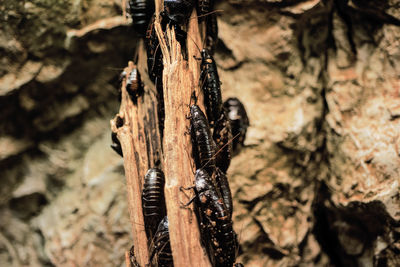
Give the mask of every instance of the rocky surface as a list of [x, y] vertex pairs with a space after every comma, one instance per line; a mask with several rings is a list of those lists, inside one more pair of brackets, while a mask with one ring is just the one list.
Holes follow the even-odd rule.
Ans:
[[[374, 1], [317, 0], [235, 1], [218, 3], [217, 9], [225, 10], [219, 14], [219, 44], [216, 57], [222, 82], [223, 98], [238, 97], [245, 105], [250, 121], [245, 147], [233, 160], [228, 172], [234, 199], [234, 225], [241, 244], [239, 260], [247, 266], [398, 266], [400, 262], [399, 129], [399, 107], [400, 11], [396, 0]], [[118, 109], [116, 85], [120, 70], [133, 55], [137, 39], [123, 18], [120, 1], [61, 1], [56, 5], [44, 0], [18, 2], [6, 0], [0, 11], [1, 26], [0, 105], [3, 111], [0, 115], [0, 266], [122, 266], [124, 253], [131, 245], [129, 220], [126, 205], [122, 161], [110, 148], [109, 120]]]

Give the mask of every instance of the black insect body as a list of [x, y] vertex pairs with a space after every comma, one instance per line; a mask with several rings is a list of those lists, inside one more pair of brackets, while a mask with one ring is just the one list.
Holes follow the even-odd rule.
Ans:
[[216, 171], [216, 178], [217, 188], [219, 191], [223, 199], [224, 204], [226, 208], [226, 210], [229, 216], [229, 218], [232, 218], [233, 205], [232, 196], [228, 180], [226, 174], [217, 168]]
[[143, 83], [142, 83], [140, 74], [137, 68], [135, 67], [134, 67], [129, 74], [126, 84], [126, 89], [131, 98], [131, 99], [135, 101], [139, 95], [140, 96], [143, 92]]
[[206, 109], [207, 117], [209, 122], [212, 127], [220, 116], [222, 111], [222, 99], [221, 95], [220, 82], [215, 61], [210, 53], [205, 48], [201, 52], [201, 56], [202, 56], [200, 68], [201, 68], [200, 79], [200, 87], [202, 88], [204, 95], [204, 102]]
[[245, 266], [241, 263], [236, 263], [235, 262], [234, 267], [243, 267]]
[[181, 24], [176, 21], [170, 19], [167, 12], [164, 10], [161, 14], [162, 19], [161, 22], [162, 29], [165, 33], [167, 27], [171, 28], [170, 29], [174, 28], [176, 40], [178, 41], [181, 47], [181, 50], [183, 54], [184, 59], [187, 59], [187, 50], [186, 45], [187, 33], [182, 29]]
[[152, 240], [153, 237], [161, 220], [166, 216], [166, 211], [164, 195], [164, 188], [165, 180], [163, 172], [159, 169], [155, 168], [150, 168], [147, 172], [145, 176], [142, 197], [142, 204], [144, 219], [145, 227], [148, 240]]
[[213, 8], [214, 4], [214, 0], [198, 0], [197, 3], [197, 13], [199, 17], [200, 22], [203, 18], [204, 20], [204, 15], [205, 15], [210, 12]]
[[155, 30], [154, 25], [155, 15], [153, 18], [148, 28], [146, 35], [146, 47], [147, 57], [148, 73], [151, 80], [155, 82], [157, 77], [157, 83], [162, 83], [163, 60], [163, 57], [158, 38]]
[[166, 16], [172, 24], [183, 25], [186, 23], [190, 16], [194, 6], [194, 0], [164, 0], [164, 7], [163, 16]]
[[117, 134], [115, 132], [111, 132], [111, 136], [112, 144], [110, 145], [113, 150], [122, 157], [123, 157], [123, 154], [120, 141], [119, 140], [117, 137]]
[[196, 168], [204, 168], [211, 177], [215, 170], [215, 161], [214, 157], [215, 153], [215, 145], [211, 135], [209, 125], [206, 118], [204, 114], [201, 110], [198, 105], [192, 105], [190, 109], [191, 119], [191, 134], [193, 146], [193, 155], [195, 160]]
[[232, 136], [234, 137], [233, 142], [233, 151], [236, 152], [238, 151], [239, 147], [243, 145], [245, 138], [248, 126], [249, 126], [249, 120], [245, 109], [242, 103], [236, 98], [230, 98], [225, 101], [223, 105], [227, 112], [228, 118], [230, 120], [232, 132]]
[[206, 248], [213, 266], [222, 267], [231, 267], [235, 260], [235, 255], [237, 244], [237, 240], [236, 235], [232, 227], [232, 221], [225, 206], [224, 202], [220, 197], [212, 182], [210, 177], [206, 171], [202, 169], [197, 169], [195, 177], [195, 187], [194, 185], [195, 196], [187, 205], [191, 203], [194, 199], [196, 208], [196, 213], [200, 227], [202, 242]]
[[159, 224], [153, 240], [152, 245], [150, 248], [150, 261], [151, 263], [155, 262], [155, 266], [164, 267], [173, 267], [173, 259], [170, 245], [168, 217], [166, 215]]
[[134, 252], [134, 246], [132, 246], [130, 250], [129, 257], [130, 255], [130, 264], [131, 266], [129, 267], [140, 267], [140, 266], [136, 259]]
[[218, 32], [217, 15], [215, 14], [211, 14], [207, 16], [206, 25], [206, 33], [205, 46], [211, 55], [213, 55], [216, 49], [218, 41]]
[[149, 27], [146, 36], [147, 63], [148, 67], [148, 73], [150, 78], [155, 84], [157, 92], [157, 99], [158, 105], [157, 109], [159, 122], [159, 130], [161, 135], [161, 139], [163, 138], [164, 122], [165, 114], [164, 110], [163, 87], [162, 75], [163, 69], [163, 57], [158, 38], [155, 30], [154, 25], [155, 15], [149, 25]]
[[161, 143], [163, 139], [164, 128], [165, 114], [164, 100], [163, 96], [164, 96], [163, 90], [163, 86], [162, 81], [160, 81], [157, 79], [156, 78], [155, 84], [157, 92], [157, 110], [159, 125], [159, 131], [161, 139]]
[[129, 0], [126, 5], [126, 9], [128, 13], [132, 19], [132, 24], [135, 30], [139, 35], [141, 37], [145, 36], [146, 31], [150, 20], [155, 10], [154, 1], [150, 0]]
[[226, 113], [224, 109], [222, 109], [221, 116], [217, 121], [214, 128], [213, 135], [213, 139], [216, 145], [216, 165], [222, 172], [226, 173], [231, 161], [232, 145], [232, 139], [231, 126]]

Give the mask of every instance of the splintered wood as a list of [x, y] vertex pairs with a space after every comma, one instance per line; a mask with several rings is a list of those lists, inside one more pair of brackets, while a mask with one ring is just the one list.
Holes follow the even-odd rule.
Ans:
[[[149, 263], [148, 241], [146, 237], [142, 209], [142, 192], [145, 174], [148, 169], [157, 166], [163, 169], [166, 181], [165, 186], [165, 198], [169, 223], [170, 242], [175, 266], [211, 266], [207, 256], [200, 244], [200, 233], [194, 212], [187, 208], [183, 208], [181, 204], [189, 202], [188, 196], [180, 191], [180, 187], [187, 187], [193, 185], [194, 175], [191, 141], [188, 131], [190, 123], [188, 117], [192, 92], [201, 99], [196, 103], [202, 106], [202, 95], [198, 87], [198, 82], [200, 70], [198, 60], [200, 53], [199, 48], [201, 41], [195, 9], [189, 21], [187, 32], [189, 37], [187, 42], [188, 60], [183, 59], [181, 48], [175, 37], [174, 29], [168, 29], [163, 33], [158, 15], [154, 25], [160, 44], [160, 48], [163, 54], [163, 85], [165, 120], [163, 143], [160, 138], [156, 91], [147, 74], [146, 53], [142, 42], [139, 46], [137, 66], [144, 82], [144, 93], [133, 102], [126, 89], [127, 80], [131, 71], [136, 66], [130, 61], [121, 86], [121, 104], [119, 113], [111, 122], [112, 131], [116, 133], [121, 145], [123, 153], [130, 215], [136, 260], [142, 267]], [[161, 2], [155, 6], [162, 6]]]
[[[193, 49], [194, 44], [188, 41], [188, 58], [189, 62], [183, 60], [180, 46], [175, 37], [174, 29], [167, 29], [166, 34], [162, 32], [160, 24], [156, 22], [155, 27], [163, 54], [164, 66], [163, 76], [165, 119], [164, 144], [164, 171], [166, 179], [165, 194], [166, 203], [169, 220], [170, 238], [174, 261], [174, 266], [210, 266], [208, 259], [200, 244], [200, 235], [195, 216], [187, 209], [183, 209], [180, 203], [186, 203], [188, 200], [180, 190], [181, 185], [184, 187], [193, 185], [194, 175], [194, 171], [191, 166], [195, 166], [191, 157], [191, 144], [190, 135], [187, 134], [190, 122], [187, 118], [189, 114], [189, 108], [192, 92], [196, 90], [196, 96], [200, 93], [198, 89], [199, 65], [195, 60], [194, 56], [200, 57], [198, 49]], [[189, 25], [189, 32], [195, 36], [199, 36], [197, 24], [197, 19], [191, 19]], [[195, 11], [193, 16], [196, 16]]]

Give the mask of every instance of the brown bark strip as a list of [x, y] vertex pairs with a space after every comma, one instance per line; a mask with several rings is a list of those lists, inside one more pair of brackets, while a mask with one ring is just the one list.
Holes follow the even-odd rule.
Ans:
[[[131, 61], [126, 69], [126, 76], [121, 86], [122, 98], [119, 113], [115, 119], [111, 121], [111, 128], [117, 135], [120, 141], [124, 157], [124, 165], [127, 184], [128, 202], [131, 221], [136, 259], [140, 265], [144, 266], [149, 263], [148, 242], [145, 233], [141, 199], [144, 175], [148, 168], [155, 167], [155, 163], [163, 169], [166, 177], [165, 197], [169, 220], [170, 240], [175, 266], [210, 266], [208, 258], [200, 244], [200, 235], [196, 218], [191, 210], [180, 207], [182, 203], [186, 203], [189, 199], [180, 192], [180, 186], [186, 187], [193, 185], [194, 178], [193, 161], [191, 154], [191, 143], [190, 136], [186, 135], [190, 122], [186, 117], [189, 113], [189, 107], [192, 92], [196, 90], [196, 95], [201, 97], [197, 104], [202, 103], [202, 96], [198, 86], [199, 72], [199, 62], [196, 58], [200, 58], [201, 39], [198, 26], [196, 11], [194, 11], [190, 20], [187, 31], [189, 36], [187, 41], [188, 53], [188, 61], [183, 60], [180, 45], [176, 40], [174, 30], [168, 30], [163, 34], [158, 18], [156, 19], [155, 26], [160, 43], [164, 61], [163, 82], [165, 113], [164, 144], [161, 144], [158, 122], [156, 89], [148, 77], [147, 70], [146, 52], [142, 41], [138, 49], [138, 68], [145, 86], [144, 89], [145, 93], [137, 99], [137, 103], [133, 103], [126, 90], [126, 81], [130, 72], [135, 67]], [[118, 116], [124, 120], [122, 127], [117, 127]], [[157, 11], [162, 6], [162, 2], [156, 2]]]
[[[142, 209], [142, 198], [141, 200], [144, 176], [149, 167], [153, 167], [159, 162], [162, 156], [161, 147], [160, 136], [158, 131], [157, 104], [154, 88], [145, 71], [146, 58], [143, 43], [142, 41], [138, 48], [138, 68], [145, 83], [144, 90], [144, 94], [137, 99], [137, 103], [133, 103], [129, 95], [126, 90], [126, 81], [132, 69], [136, 67], [131, 61], [125, 70], [126, 76], [121, 86], [122, 97], [119, 114], [111, 122], [111, 129], [116, 132], [121, 145], [124, 157], [124, 166], [127, 184], [128, 204], [131, 222], [134, 243], [135, 255], [141, 266], [145, 266], [149, 261], [147, 236], [146, 238]], [[118, 116], [124, 120], [123, 126], [117, 127]]]
[[164, 169], [166, 181], [165, 190], [165, 196], [168, 216], [169, 220], [170, 240], [175, 266], [210, 266], [208, 258], [200, 244], [200, 235], [196, 219], [192, 212], [181, 207], [181, 203], [189, 201], [180, 191], [181, 186], [185, 187], [193, 185], [194, 176], [192, 166], [194, 166], [193, 160], [191, 156], [191, 143], [190, 136], [185, 134], [188, 130], [190, 122], [186, 117], [189, 113], [189, 107], [191, 94], [194, 89], [199, 95], [197, 84], [199, 74], [199, 64], [192, 56], [199, 55], [198, 50], [190, 39], [194, 37], [200, 38], [197, 23], [196, 12], [194, 11], [188, 27], [188, 33], [193, 36], [188, 37], [188, 57], [189, 63], [183, 60], [180, 45], [176, 40], [174, 30], [167, 29], [165, 36], [158, 21], [155, 22], [155, 27], [163, 54], [164, 65], [163, 78], [163, 82], [165, 113], [164, 152]]

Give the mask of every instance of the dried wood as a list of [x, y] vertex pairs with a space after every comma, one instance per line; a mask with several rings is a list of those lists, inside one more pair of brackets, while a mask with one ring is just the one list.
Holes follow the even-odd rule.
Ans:
[[[143, 43], [138, 46], [139, 57], [138, 62], [138, 67], [144, 81], [144, 94], [137, 99], [136, 103], [133, 102], [126, 90], [126, 81], [131, 70], [136, 67], [131, 61], [125, 69], [126, 76], [121, 85], [121, 102], [120, 111], [111, 122], [112, 131], [116, 132], [121, 145], [124, 157], [124, 166], [126, 179], [129, 210], [136, 256], [138, 262], [143, 266], [148, 263], [149, 259], [147, 238], [145, 232], [142, 208], [142, 201], [141, 197], [143, 185], [144, 176], [149, 167], [153, 167], [161, 161], [161, 148], [159, 132], [157, 127], [158, 123], [157, 112], [157, 101], [153, 85], [149, 80], [144, 70], [145, 62], [145, 53]], [[118, 125], [122, 119], [123, 125]]]
[[[194, 10], [187, 29], [188, 35], [187, 45], [188, 51], [188, 60], [183, 60], [180, 45], [176, 40], [173, 29], [162, 32], [158, 16], [155, 23], [156, 29], [164, 59], [163, 84], [165, 112], [165, 123], [163, 144], [161, 144], [158, 124], [156, 91], [147, 74], [146, 55], [143, 43], [139, 45], [137, 66], [141, 74], [144, 85], [144, 94], [134, 103], [126, 90], [126, 81], [130, 72], [135, 66], [131, 61], [125, 70], [126, 76], [121, 86], [122, 96], [120, 110], [116, 117], [111, 121], [111, 127], [120, 141], [124, 157], [124, 165], [127, 184], [128, 204], [131, 220], [136, 259], [140, 265], [144, 266], [149, 263], [148, 242], [145, 233], [141, 198], [144, 176], [148, 168], [155, 167], [157, 163], [164, 171], [166, 180], [165, 191], [166, 206], [169, 219], [170, 240], [175, 266], [210, 266], [208, 258], [200, 243], [200, 235], [196, 218], [192, 210], [182, 207], [182, 203], [188, 202], [188, 197], [180, 191], [180, 186], [185, 187], [193, 185], [194, 177], [194, 164], [191, 154], [191, 142], [190, 137], [187, 133], [190, 122], [188, 118], [192, 92], [195, 91], [199, 99], [198, 104], [202, 103], [202, 96], [198, 86], [199, 72], [199, 62], [196, 58], [200, 58], [201, 37], [198, 26], [196, 12]], [[156, 6], [158, 10], [163, 3], [156, 1]], [[122, 119], [124, 124], [117, 125]]]
[[199, 51], [196, 47], [193, 40], [197, 40], [199, 44], [200, 34], [198, 29], [196, 13], [194, 10], [188, 26], [188, 61], [183, 60], [180, 44], [176, 41], [174, 30], [167, 29], [166, 34], [162, 32], [159, 22], [155, 22], [155, 28], [160, 41], [160, 46], [162, 50], [164, 63], [163, 80], [165, 115], [164, 148], [164, 170], [166, 179], [165, 194], [170, 232], [170, 240], [175, 266], [210, 266], [209, 261], [200, 244], [200, 235], [196, 218], [190, 210], [182, 208], [181, 203], [187, 202], [187, 198], [180, 190], [181, 186], [185, 187], [193, 185], [194, 176], [192, 167], [194, 164], [191, 155], [191, 142], [190, 137], [187, 133], [190, 122], [187, 118], [189, 114], [189, 107], [192, 92], [196, 90], [196, 95], [200, 94], [198, 86], [199, 72], [199, 64], [194, 57], [199, 57]]

